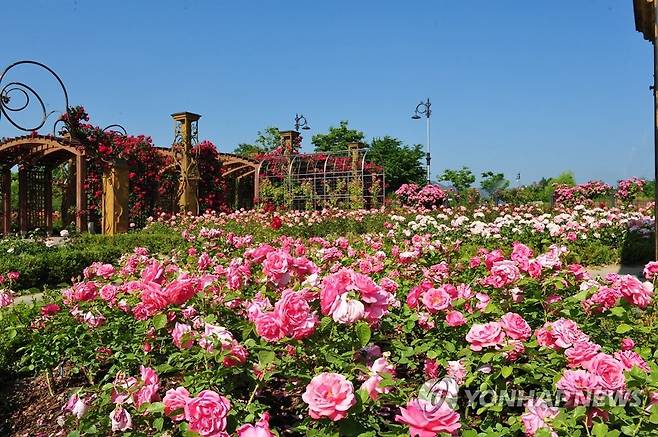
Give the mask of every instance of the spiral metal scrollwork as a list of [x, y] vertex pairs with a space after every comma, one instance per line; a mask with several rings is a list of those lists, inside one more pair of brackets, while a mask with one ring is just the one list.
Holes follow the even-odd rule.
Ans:
[[[9, 71], [18, 66], [23, 65], [31, 65], [40, 67], [48, 72], [55, 78], [62, 89], [65, 101], [65, 110], [69, 111], [69, 103], [68, 94], [63, 82], [59, 76], [49, 67], [37, 61], [25, 60], [13, 63], [4, 70], [0, 76], [0, 119], [4, 116], [13, 126], [20, 130], [27, 132], [36, 131], [44, 126], [49, 116], [57, 111], [53, 111], [47, 112], [45, 102], [35, 89], [23, 82], [12, 81], [2, 85]], [[36, 103], [36, 107], [41, 113], [41, 117], [40, 121], [33, 125], [26, 126], [12, 118], [17, 113], [28, 109], [34, 100]], [[14, 103], [18, 100], [18, 104]]]

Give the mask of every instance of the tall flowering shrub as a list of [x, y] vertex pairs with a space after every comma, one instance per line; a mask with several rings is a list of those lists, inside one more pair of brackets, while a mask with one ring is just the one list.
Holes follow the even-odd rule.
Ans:
[[625, 203], [633, 202], [646, 184], [646, 180], [641, 178], [632, 177], [624, 180], [619, 180], [618, 183], [617, 189], [615, 194], [616, 198]]
[[600, 181], [588, 181], [588, 182], [574, 186], [570, 186], [561, 184], [557, 184], [554, 188], [554, 200], [556, 204], [573, 205], [590, 203], [595, 199], [599, 197], [603, 197], [612, 193], [612, 186]]
[[201, 181], [198, 190], [199, 202], [201, 211], [209, 210], [220, 211], [227, 211], [228, 209], [226, 194], [227, 190], [226, 182], [222, 177], [222, 167], [218, 152], [215, 144], [207, 140], [201, 142], [194, 146], [193, 152], [197, 157], [198, 167]]
[[403, 205], [418, 207], [423, 207], [428, 209], [432, 209], [442, 205], [447, 198], [447, 192], [435, 184], [428, 184], [422, 187], [416, 184], [402, 184], [395, 193], [398, 197]]

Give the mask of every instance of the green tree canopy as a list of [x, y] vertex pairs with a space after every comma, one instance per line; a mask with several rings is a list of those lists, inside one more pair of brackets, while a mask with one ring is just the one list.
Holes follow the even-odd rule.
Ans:
[[387, 185], [387, 190], [394, 191], [398, 189], [403, 183], [411, 183], [422, 184], [425, 180], [425, 171], [422, 165], [421, 160], [424, 155], [421, 145], [408, 146], [403, 144], [401, 140], [389, 136], [385, 136], [380, 138], [374, 138], [371, 143], [366, 159], [383, 167]]
[[312, 140], [316, 151], [326, 152], [330, 152], [346, 150], [349, 143], [356, 142], [362, 142], [365, 136], [363, 132], [353, 129], [348, 128], [348, 121], [340, 121], [340, 122], [338, 127], [330, 126], [328, 134], [319, 134], [313, 135]]
[[454, 189], [460, 194], [464, 192], [472, 186], [475, 181], [475, 177], [471, 170], [465, 166], [458, 170], [454, 170], [448, 169], [444, 170], [443, 174], [438, 177], [438, 181], [445, 181], [450, 182]]
[[488, 196], [493, 199], [497, 197], [501, 191], [507, 189], [510, 183], [505, 177], [503, 173], [495, 173], [488, 171], [481, 174], [482, 179], [480, 185], [483, 190], [487, 192]]
[[277, 148], [281, 143], [281, 138], [279, 129], [271, 126], [262, 131], [258, 131], [256, 139], [253, 144], [243, 143], [240, 144], [235, 148], [233, 153], [243, 156], [250, 157], [269, 152]]

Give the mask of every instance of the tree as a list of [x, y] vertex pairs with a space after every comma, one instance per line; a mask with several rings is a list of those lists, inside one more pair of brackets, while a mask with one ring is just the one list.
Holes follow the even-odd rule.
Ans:
[[258, 146], [251, 144], [245, 143], [241, 143], [235, 148], [233, 152], [234, 154], [246, 157], [253, 157], [257, 155], [265, 153], [264, 149]]
[[268, 127], [263, 131], [258, 131], [256, 141], [255, 139], [254, 144], [244, 143], [239, 144], [234, 150], [235, 154], [248, 157], [251, 157], [269, 152], [277, 148], [281, 143], [281, 138], [279, 129], [275, 127]]
[[501, 191], [507, 189], [510, 183], [505, 177], [503, 173], [495, 173], [488, 171], [481, 174], [482, 179], [480, 183], [481, 188], [486, 191], [490, 198], [495, 200], [498, 196]]
[[475, 181], [475, 177], [472, 172], [468, 167], [464, 166], [461, 170], [456, 170], [446, 169], [440, 177], [439, 175], [438, 181], [445, 181], [450, 182], [453, 188], [460, 194], [461, 194], [471, 187], [471, 186]]
[[317, 134], [312, 136], [312, 142], [315, 147], [315, 151], [328, 152], [342, 151], [347, 149], [347, 144], [355, 142], [362, 142], [365, 136], [363, 132], [353, 129], [348, 128], [348, 121], [340, 121], [340, 122], [338, 127], [330, 126], [328, 134]]
[[371, 143], [367, 156], [367, 160], [383, 167], [385, 174], [387, 186], [387, 190], [394, 191], [398, 189], [402, 184], [411, 183], [422, 184], [425, 180], [425, 171], [422, 165], [421, 160], [424, 155], [421, 144], [412, 146], [403, 145], [401, 140], [389, 136], [385, 136], [381, 138], [374, 138]]

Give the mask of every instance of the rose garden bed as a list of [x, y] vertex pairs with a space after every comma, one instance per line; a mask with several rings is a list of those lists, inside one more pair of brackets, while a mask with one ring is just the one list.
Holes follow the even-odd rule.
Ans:
[[[475, 210], [314, 212], [209, 214], [201, 217], [161, 217], [153, 227], [165, 227], [181, 238], [173, 250], [159, 251], [137, 246], [114, 263], [93, 262], [72, 285], [48, 293], [37, 309], [11, 306], [3, 309], [2, 367], [11, 380], [3, 413], [9, 420], [2, 432], [35, 435], [141, 435], [266, 436], [271, 435], [378, 436], [458, 434], [468, 436], [535, 435], [655, 435], [658, 429], [658, 381], [654, 287], [658, 264], [646, 265], [646, 283], [625, 274], [592, 279], [582, 265], [615, 260], [625, 255], [646, 258], [652, 220], [642, 211], [577, 207], [549, 213], [528, 207], [514, 209], [483, 207]], [[17, 393], [29, 393], [45, 414], [41, 421]], [[11, 293], [3, 291], [2, 303], [11, 302]]]

